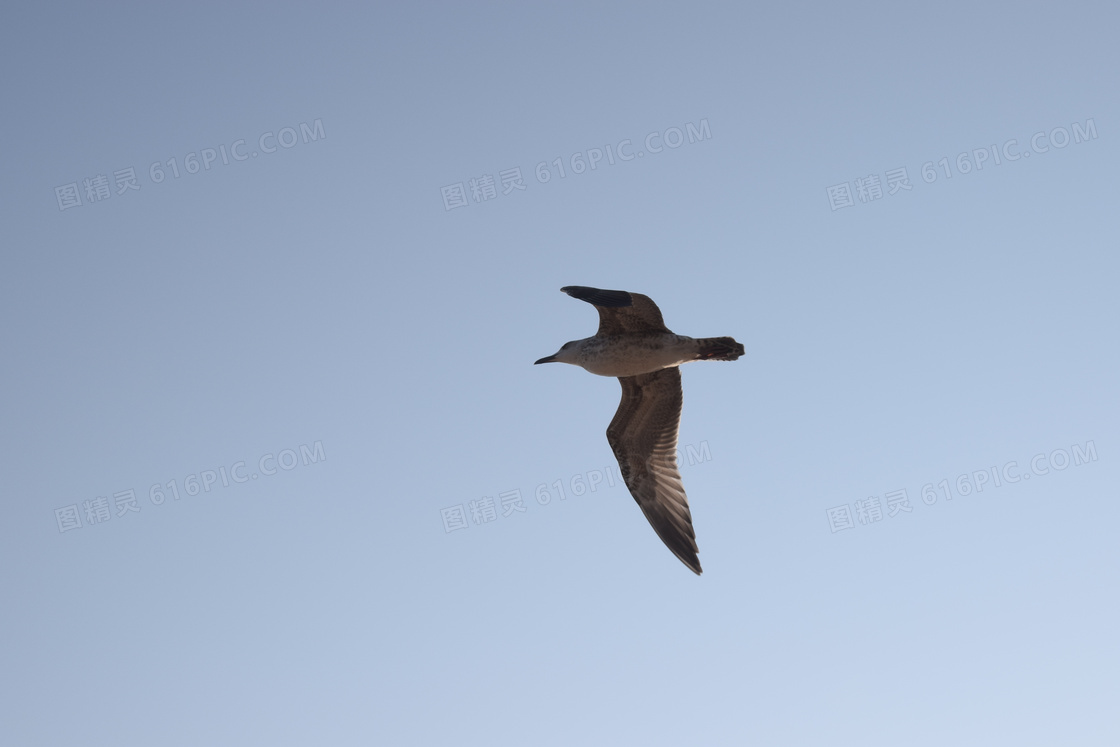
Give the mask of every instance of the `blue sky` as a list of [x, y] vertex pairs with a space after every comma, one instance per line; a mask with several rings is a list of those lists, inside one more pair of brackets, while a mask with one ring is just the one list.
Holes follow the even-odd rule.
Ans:
[[[443, 5], [402, 8], [96, 8], [70, 3], [8, 10], [2, 27], [4, 148], [0, 432], [7, 512], [0, 526], [1, 716], [5, 743], [109, 745], [1116, 744], [1120, 661], [1116, 525], [1117, 392], [1116, 11], [1110, 4], [852, 4], [750, 8], [732, 4]], [[686, 365], [680, 456], [705, 573], [696, 578], [659, 541], [622, 485], [604, 432], [619, 399], [618, 384], [571, 367], [531, 364], [595, 330], [595, 310], [558, 292], [571, 283], [647, 293], [676, 333], [734, 336], [747, 347], [739, 362]]]

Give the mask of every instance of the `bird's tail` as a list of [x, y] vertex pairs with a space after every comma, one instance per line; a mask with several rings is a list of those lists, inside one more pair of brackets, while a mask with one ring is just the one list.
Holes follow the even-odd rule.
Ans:
[[732, 361], [737, 359], [744, 354], [745, 350], [743, 345], [730, 337], [718, 337], [714, 338], [703, 338], [697, 339], [698, 347], [697, 360], [717, 360]]

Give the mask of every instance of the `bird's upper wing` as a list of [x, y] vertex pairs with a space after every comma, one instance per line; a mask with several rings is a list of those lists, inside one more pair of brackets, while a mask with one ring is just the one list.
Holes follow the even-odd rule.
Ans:
[[619, 378], [622, 388], [622, 398], [617, 412], [607, 430], [607, 437], [618, 461], [624, 481], [649, 522], [667, 547], [686, 565], [698, 575], [702, 572], [688, 502], [676, 462], [677, 435], [683, 398], [679, 368], [671, 367], [647, 374]]
[[660, 310], [650, 298], [641, 294], [615, 290], [606, 290], [582, 286], [568, 286], [560, 289], [573, 297], [593, 304], [598, 310], [600, 317], [600, 325], [597, 336], [608, 336], [626, 333], [645, 332], [670, 332], [664, 324]]

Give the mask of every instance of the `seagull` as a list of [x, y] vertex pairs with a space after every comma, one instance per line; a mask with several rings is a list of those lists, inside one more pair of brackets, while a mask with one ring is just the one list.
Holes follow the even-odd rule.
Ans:
[[687, 498], [676, 462], [676, 450], [683, 397], [679, 365], [696, 360], [735, 360], [744, 354], [744, 346], [730, 337], [694, 338], [674, 334], [665, 326], [660, 310], [650, 298], [642, 294], [570, 285], [559, 290], [596, 307], [601, 320], [596, 336], [565, 343], [556, 354], [539, 359], [534, 364], [559, 362], [577, 365], [594, 374], [618, 378], [622, 389], [621, 403], [606, 432], [625, 483], [650, 524], [667, 547], [698, 576], [702, 572]]

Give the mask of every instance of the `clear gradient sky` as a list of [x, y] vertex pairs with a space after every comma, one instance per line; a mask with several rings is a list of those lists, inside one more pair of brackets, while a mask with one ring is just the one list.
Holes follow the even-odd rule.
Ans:
[[[1118, 451], [1118, 20], [1115, 4], [742, 4], [466, 4], [130, 8], [68, 3], [7, 8], [0, 31], [3, 78], [0, 461], [6, 479], [0, 537], [0, 743], [14, 745], [929, 745], [1118, 745]], [[681, 459], [705, 574], [696, 578], [662, 545], [621, 483], [604, 432], [618, 402], [619, 384], [569, 366], [531, 364], [596, 328], [595, 310], [558, 292], [569, 283], [647, 293], [675, 332], [734, 336], [747, 347], [740, 361], [685, 366]]]

